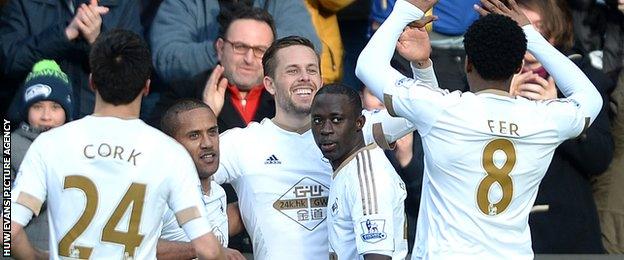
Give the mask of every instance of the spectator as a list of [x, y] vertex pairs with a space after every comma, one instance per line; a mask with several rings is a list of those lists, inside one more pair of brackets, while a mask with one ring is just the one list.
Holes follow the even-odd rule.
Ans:
[[320, 39], [322, 44], [321, 61], [321, 66], [323, 81], [326, 85], [341, 80], [343, 75], [343, 56], [344, 50], [337, 18], [336, 13], [356, 0], [305, 0], [306, 6], [311, 16], [313, 24]]
[[341, 81], [345, 85], [353, 87], [357, 90], [362, 89], [362, 84], [355, 75], [355, 65], [359, 54], [366, 44], [368, 38], [367, 34], [368, 30], [370, 7], [370, 0], [356, 0], [356, 1], [340, 11], [338, 14], [338, 22], [342, 41], [344, 49], [343, 68], [342, 70], [343, 74]]
[[[57, 61], [62, 69], [68, 74], [73, 90], [72, 101], [74, 118], [78, 118], [93, 112], [95, 97], [93, 92], [88, 85], [89, 73], [88, 54], [92, 44], [101, 32], [105, 32], [113, 28], [124, 28], [138, 33], [142, 30], [139, 21], [139, 1], [125, 1], [97, 0], [63, 1], [53, 4], [45, 2], [26, 0], [9, 0], [0, 17], [0, 66], [5, 82], [21, 82], [35, 63], [42, 59], [53, 59]], [[18, 98], [15, 97], [9, 110], [9, 118], [16, 120], [20, 117]], [[17, 89], [16, 85], [4, 85], [3, 88], [12, 88]]]
[[598, 211], [602, 235], [602, 241], [606, 251], [612, 254], [624, 254], [624, 188], [624, 176], [623, 172], [624, 166], [624, 73], [620, 73], [620, 76], [617, 88], [613, 92], [611, 96], [612, 101], [616, 104], [616, 113], [612, 121], [612, 131], [615, 145], [613, 160], [606, 172], [594, 179], [592, 184], [594, 197]]
[[[60, 126], [72, 119], [71, 93], [72, 89], [67, 75], [61, 71], [57, 63], [51, 60], [42, 60], [35, 64], [32, 70], [27, 77], [23, 90], [20, 96], [24, 103], [22, 111], [23, 118], [19, 128], [14, 131], [11, 135], [12, 150], [11, 157], [11, 178], [15, 179], [18, 169], [28, 149], [34, 140], [39, 134], [52, 128]], [[45, 203], [38, 217], [33, 218], [25, 228], [25, 230], [35, 247], [47, 250], [48, 246], [49, 234], [47, 216], [47, 208]]]
[[[218, 60], [217, 52], [214, 47], [219, 35], [219, 25], [217, 19], [221, 5], [225, 6], [225, 0], [165, 0], [161, 5], [155, 17], [151, 28], [150, 39], [153, 52], [155, 70], [164, 82], [169, 84], [176, 81], [195, 77], [216, 67]], [[300, 35], [312, 39], [319, 51], [321, 46], [310, 20], [310, 16], [301, 1], [253, 0], [253, 6], [261, 7], [273, 16], [278, 37], [293, 35]], [[175, 93], [181, 90], [174, 89]]]
[[[608, 94], [614, 85], [611, 80], [600, 71], [592, 67], [587, 56], [581, 56], [573, 47], [574, 38], [570, 13], [565, 2], [560, 0], [516, 0], [533, 25], [550, 43], [563, 53], [569, 55], [594, 84], [603, 98], [603, 107], [583, 139], [565, 141], [556, 149], [552, 161], [540, 186], [532, 213], [529, 218], [533, 242], [534, 253], [556, 253], [563, 254], [604, 253], [596, 208], [592, 195], [589, 179], [604, 172], [610, 163], [613, 153], [613, 141], [609, 127], [608, 110]], [[552, 99], [564, 96], [557, 92], [553, 79], [537, 60], [527, 51], [524, 60], [523, 73], [515, 77], [510, 93], [532, 99]]]
[[[180, 98], [196, 98], [213, 99], [222, 105], [218, 108], [213, 109], [218, 116], [219, 131], [223, 131], [235, 127], [244, 127], [252, 121], [260, 121], [266, 117], [272, 117], [275, 113], [274, 101], [272, 95], [265, 90], [262, 84], [263, 72], [261, 61], [263, 54], [276, 37], [272, 17], [265, 10], [239, 5], [230, 12], [223, 12], [219, 15], [221, 24], [219, 37], [216, 39], [214, 47], [220, 64], [210, 71], [204, 72], [189, 80], [181, 80], [173, 84], [171, 88], [160, 102], [159, 107], [168, 107], [173, 100]], [[220, 85], [219, 89], [207, 87]]]
[[572, 11], [574, 26], [574, 30], [578, 43], [584, 52], [587, 52], [592, 59], [592, 64], [610, 76], [613, 81], [617, 81], [619, 72], [624, 64], [624, 34], [624, 1], [620, 0], [607, 0], [603, 1], [589, 0], [568, 0]]

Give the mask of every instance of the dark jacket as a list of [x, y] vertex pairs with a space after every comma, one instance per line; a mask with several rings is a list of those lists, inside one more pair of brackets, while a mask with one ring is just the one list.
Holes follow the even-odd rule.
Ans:
[[530, 214], [529, 221], [532, 237], [533, 249], [536, 254], [552, 253], [565, 254], [603, 253], [604, 249], [601, 240], [601, 232], [595, 203], [593, 199], [589, 178], [605, 172], [613, 156], [614, 145], [608, 115], [608, 96], [613, 87], [613, 82], [603, 73], [592, 67], [588, 59], [573, 59], [572, 59], [589, 78], [603, 97], [603, 107], [596, 119], [588, 129], [584, 138], [565, 141], [556, 150], [549, 168], [540, 185], [535, 205], [548, 205], [548, 210], [544, 212], [534, 212]]
[[[56, 61], [71, 80], [73, 88], [73, 104], [74, 118], [78, 118], [93, 112], [94, 102], [94, 93], [88, 88], [88, 76], [90, 72], [88, 61], [88, 54], [90, 50], [90, 45], [80, 37], [72, 42], [68, 41], [65, 34], [65, 29], [74, 16], [73, 12], [67, 2], [63, 0], [10, 0], [3, 10], [0, 16], [0, 68], [5, 77], [12, 80], [13, 84], [24, 81], [23, 80], [36, 62], [43, 59], [51, 59]], [[109, 7], [109, 12], [102, 16], [102, 26], [101, 31], [105, 32], [113, 28], [124, 28], [142, 34], [139, 18], [139, 2], [127, 0], [99, 0], [99, 5]], [[9, 112], [10, 118], [16, 119], [19, 106], [15, 97]], [[17, 88], [17, 85], [8, 85], [2, 84], [2, 88]]]
[[[14, 179], [28, 149], [34, 140], [42, 131], [33, 128], [26, 123], [22, 123], [15, 131], [11, 133], [11, 178]], [[28, 224], [24, 228], [29, 240], [33, 245], [35, 247], [44, 250], [48, 250], [49, 233], [47, 217], [47, 204], [44, 203], [38, 216], [34, 216]]]
[[[218, 125], [220, 133], [232, 128], [239, 127], [243, 128], [246, 127], [246, 123], [241, 116], [234, 106], [231, 101], [231, 93], [226, 90], [224, 105], [218, 118]], [[275, 116], [275, 102], [273, 96], [265, 90], [262, 91], [259, 102], [258, 107], [252, 121], [260, 122], [265, 118], [271, 118]]]

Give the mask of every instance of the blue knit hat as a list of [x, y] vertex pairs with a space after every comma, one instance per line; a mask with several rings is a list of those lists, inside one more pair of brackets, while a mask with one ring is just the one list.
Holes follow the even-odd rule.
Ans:
[[71, 103], [72, 89], [71, 84], [66, 74], [62, 71], [57, 63], [52, 60], [41, 60], [34, 65], [32, 70], [28, 75], [25, 81], [22, 96], [23, 105], [21, 110], [22, 114], [22, 118], [24, 122], [28, 122], [28, 110], [35, 102], [47, 100], [53, 101], [61, 105], [65, 112], [66, 122], [72, 121], [72, 107]]

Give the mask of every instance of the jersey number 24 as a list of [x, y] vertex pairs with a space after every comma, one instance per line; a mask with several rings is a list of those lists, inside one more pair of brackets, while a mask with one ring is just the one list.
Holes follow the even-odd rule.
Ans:
[[[134, 257], [135, 249], [142, 243], [143, 235], [138, 234], [138, 229], [140, 224], [146, 189], [146, 184], [132, 183], [115, 209], [102, 231], [101, 241], [109, 242], [124, 245], [125, 257]], [[69, 257], [77, 257], [81, 259], [88, 259], [91, 253], [93, 248], [82, 246], [73, 246], [74, 241], [85, 231], [91, 222], [97, 210], [98, 202], [98, 191], [93, 181], [86, 177], [77, 175], [65, 176], [64, 189], [74, 188], [82, 190], [86, 197], [86, 204], [85, 209], [79, 219], [59, 242], [59, 255]], [[131, 214], [127, 232], [122, 232], [115, 230], [127, 208], [132, 204]]]

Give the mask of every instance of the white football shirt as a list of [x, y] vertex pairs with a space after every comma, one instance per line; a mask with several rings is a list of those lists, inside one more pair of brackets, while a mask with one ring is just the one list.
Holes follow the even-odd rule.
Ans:
[[41, 134], [30, 147], [21, 166], [12, 194], [13, 205], [12, 220], [25, 226], [34, 213], [38, 214], [41, 205], [47, 198], [50, 226], [50, 258], [68, 257], [86, 259], [121, 259], [128, 256], [137, 259], [155, 259], [157, 241], [160, 234], [163, 213], [167, 205], [175, 212], [177, 218], [189, 236], [193, 239], [209, 232], [212, 228], [204, 217], [205, 213], [201, 199], [199, 182], [193, 162], [184, 148], [172, 139], [138, 119], [127, 120], [111, 117], [88, 116]]
[[[317, 146], [310, 130], [300, 133], [285, 130], [276, 125], [268, 118], [259, 123], [253, 122], [245, 128], [233, 128], [220, 135], [220, 166], [213, 179], [218, 183], [231, 183], [239, 198], [239, 206], [243, 222], [252, 240], [255, 259], [316, 259], [320, 256], [326, 256], [328, 251], [328, 238], [326, 222], [327, 214], [327, 203], [332, 171], [331, 165]], [[385, 111], [363, 113], [367, 119], [363, 131], [366, 142], [370, 143], [376, 140], [383, 143], [392, 142], [413, 130], [414, 125], [404, 119], [393, 118]]]
[[[210, 185], [210, 194], [208, 195], [202, 194], [202, 200], [207, 213], [206, 217], [213, 228], [212, 232], [220, 242], [223, 247], [228, 247], [228, 222], [226, 210], [227, 208], [227, 203], [226, 194], [223, 188], [215, 182], [211, 180]], [[166, 240], [171, 241], [190, 242], [190, 240], [178, 223], [173, 212], [167, 208], [163, 217], [163, 226], [160, 238]]]
[[330, 251], [330, 255], [334, 255], [339, 259], [363, 259], [364, 254], [377, 254], [389, 256], [393, 259], [404, 259], [407, 254], [407, 229], [404, 208], [404, 201], [407, 195], [405, 185], [395, 171], [382, 150], [375, 145], [375, 143], [363, 148], [346, 159], [334, 173], [329, 195], [329, 209], [328, 224]]
[[411, 21], [420, 19], [423, 15], [422, 11], [403, 0], [398, 0], [390, 16], [376, 33], [360, 56], [356, 73], [378, 98], [383, 98], [390, 113], [404, 117], [415, 124], [423, 140], [425, 169], [416, 238], [412, 258], [451, 259], [465, 258], [492, 259], [512, 258], [531, 259], [532, 255], [528, 216], [536, 196], [539, 184], [547, 169], [556, 147], [565, 140], [579, 135], [597, 115], [601, 106], [600, 96], [593, 85], [575, 65], [550, 45], [529, 25], [523, 28], [528, 40], [528, 48], [542, 63], [555, 79], [557, 86], [570, 98], [545, 101], [532, 101], [522, 98], [509, 97], [506, 91], [485, 91], [476, 94], [444, 91], [419, 79], [407, 79], [389, 65], [396, 43], [404, 27]]

